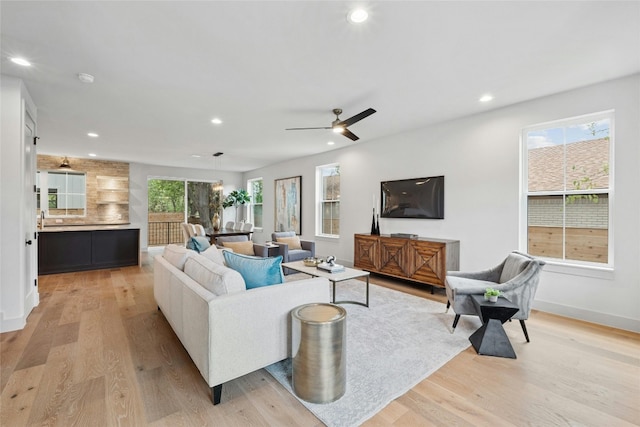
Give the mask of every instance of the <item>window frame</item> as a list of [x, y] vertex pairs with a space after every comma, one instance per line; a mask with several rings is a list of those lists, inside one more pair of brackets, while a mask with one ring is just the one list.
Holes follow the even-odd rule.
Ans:
[[[70, 170], [37, 170], [36, 191], [38, 200], [36, 204], [38, 212], [44, 211], [47, 218], [85, 218], [87, 215], [87, 173]], [[69, 191], [69, 175], [83, 176], [84, 192], [81, 193]], [[65, 185], [65, 191], [61, 192], [54, 188], [50, 188], [49, 183], [49, 174], [64, 175]], [[83, 200], [83, 207], [67, 207], [69, 196], [82, 196]], [[58, 208], [57, 205], [61, 198], [65, 198], [65, 208]], [[65, 214], [53, 214], [49, 211], [53, 209], [56, 210], [64, 210]], [[69, 214], [68, 211], [73, 210], [81, 210], [83, 214]], [[56, 202], [56, 207], [51, 206], [52, 202]], [[43, 210], [42, 206], [47, 206]], [[46, 192], [42, 193], [44, 188]]]
[[[604, 194], [608, 195], [607, 263], [567, 259], [565, 250], [566, 238], [563, 236], [563, 258], [536, 256], [546, 261], [549, 266], [546, 270], [562, 273], [609, 278], [614, 268], [614, 239], [615, 185], [614, 179], [615, 175], [615, 110], [604, 111], [536, 124], [522, 128], [520, 135], [520, 196], [519, 219], [519, 249], [523, 252], [528, 253], [528, 200], [529, 196], [561, 196], [565, 198], [570, 195], [589, 194]], [[530, 132], [556, 128], [563, 128], [598, 121], [608, 118], [610, 127], [609, 136], [608, 189], [601, 188], [578, 190], [555, 190], [530, 192], [528, 188], [528, 157], [527, 136]], [[566, 210], [563, 210], [563, 221], [562, 228], [566, 230]]]
[[[316, 237], [320, 237], [332, 239], [339, 239], [341, 234], [329, 234], [323, 232], [323, 208], [326, 203], [338, 203], [338, 211], [340, 214], [340, 209], [341, 199], [339, 194], [337, 199], [324, 199], [323, 171], [330, 169], [339, 169], [340, 165], [339, 163], [331, 163], [329, 164], [321, 165], [316, 167], [316, 228], [315, 233]], [[340, 216], [338, 216], [338, 221], [340, 221]], [[337, 176], [341, 176], [339, 172]]]
[[[247, 191], [251, 197], [250, 201], [247, 208], [247, 216], [250, 223], [254, 225], [254, 230], [262, 230], [264, 227], [264, 181], [262, 177], [256, 177], [258, 178], [247, 179]], [[262, 183], [262, 197], [263, 201], [260, 203], [256, 203], [253, 191], [253, 183], [260, 182]], [[262, 206], [262, 215], [261, 220], [262, 226], [258, 227], [255, 220], [254, 213], [254, 206], [258, 206]]]

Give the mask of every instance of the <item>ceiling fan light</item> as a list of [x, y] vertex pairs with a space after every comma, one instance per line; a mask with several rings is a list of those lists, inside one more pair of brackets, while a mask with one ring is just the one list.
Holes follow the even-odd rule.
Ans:
[[343, 133], [345, 129], [344, 127], [340, 126], [334, 126], [332, 129], [334, 133]]

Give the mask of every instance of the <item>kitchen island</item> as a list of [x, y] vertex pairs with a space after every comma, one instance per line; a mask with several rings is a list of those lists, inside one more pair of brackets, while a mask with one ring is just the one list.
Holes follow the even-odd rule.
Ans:
[[129, 224], [120, 224], [116, 225], [85, 225], [63, 226], [48, 226], [38, 230], [38, 275], [110, 268], [139, 265], [140, 259], [140, 232], [139, 227], [134, 227]]

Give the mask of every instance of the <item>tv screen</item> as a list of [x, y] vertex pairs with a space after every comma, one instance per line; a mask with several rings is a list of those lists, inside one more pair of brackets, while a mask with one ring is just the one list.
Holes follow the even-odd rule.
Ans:
[[418, 178], [381, 182], [381, 218], [414, 218], [437, 219], [444, 219], [444, 176]]

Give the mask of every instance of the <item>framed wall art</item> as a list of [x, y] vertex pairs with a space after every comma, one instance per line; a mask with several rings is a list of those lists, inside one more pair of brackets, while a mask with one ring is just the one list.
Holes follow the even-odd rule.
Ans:
[[296, 235], [301, 235], [301, 176], [287, 178], [279, 179], [275, 179], [275, 222], [274, 226], [275, 231], [295, 231]]

